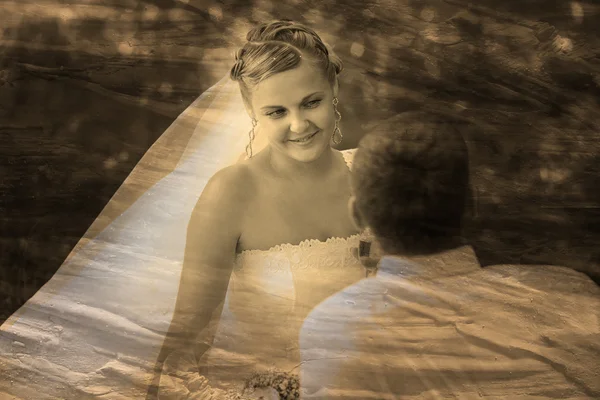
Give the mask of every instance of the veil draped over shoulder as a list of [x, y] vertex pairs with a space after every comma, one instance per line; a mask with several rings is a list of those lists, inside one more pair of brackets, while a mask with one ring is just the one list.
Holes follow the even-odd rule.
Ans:
[[[99, 394], [95, 378], [108, 374], [138, 381], [141, 393], [159, 352], [170, 323], [177, 295], [186, 239], [187, 226], [193, 209], [206, 183], [215, 172], [236, 162], [245, 151], [251, 122], [245, 111], [237, 84], [227, 76], [204, 93], [181, 114], [149, 150], [111, 200], [96, 221], [107, 226], [97, 235], [90, 229], [50, 281], [0, 327], [0, 390], [21, 398], [39, 392], [53, 399], [74, 388], [78, 393]], [[110, 222], [110, 210], [124, 203], [132, 204]], [[173, 170], [161, 171], [161, 163], [175, 158], [179, 160]], [[134, 201], [131, 188], [137, 186], [150, 187]], [[127, 398], [137, 398], [138, 394], [130, 393]]]

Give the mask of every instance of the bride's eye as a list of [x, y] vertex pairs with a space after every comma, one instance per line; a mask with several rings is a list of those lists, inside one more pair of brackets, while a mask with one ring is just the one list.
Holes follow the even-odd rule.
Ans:
[[322, 100], [318, 99], [319, 100], [314, 100], [307, 103], [306, 102], [306, 107], [311, 108], [315, 108], [320, 104]]
[[278, 110], [273, 111], [266, 114], [268, 117], [275, 118], [283, 116], [285, 112], [286, 111], [282, 109], [278, 109]]

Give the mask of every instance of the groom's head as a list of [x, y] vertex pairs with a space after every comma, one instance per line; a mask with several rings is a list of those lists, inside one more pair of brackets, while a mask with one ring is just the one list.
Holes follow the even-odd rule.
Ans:
[[352, 182], [353, 196], [350, 202], [351, 212], [358, 226], [371, 228], [385, 252], [391, 254], [418, 255], [432, 254], [457, 247], [462, 244], [463, 218], [469, 203], [471, 194], [469, 182], [469, 161], [466, 143], [457, 128], [456, 122], [444, 121], [422, 114], [417, 121], [404, 122], [402, 117], [387, 121], [377, 127], [362, 139], [353, 162]]

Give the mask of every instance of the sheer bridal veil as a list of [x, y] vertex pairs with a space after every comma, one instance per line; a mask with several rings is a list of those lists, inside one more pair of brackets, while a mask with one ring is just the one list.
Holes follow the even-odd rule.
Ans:
[[[33, 388], [37, 384], [51, 398], [59, 395], [59, 388], [74, 387], [93, 396], [98, 390], [93, 377], [108, 373], [145, 380], [155, 361], [170, 323], [177, 294], [186, 238], [186, 232], [191, 213], [206, 183], [216, 171], [236, 162], [245, 151], [252, 122], [247, 115], [236, 83], [227, 76], [204, 93], [178, 117], [146, 154], [97, 219], [110, 219], [110, 207], [119, 201], [132, 205], [111, 221], [99, 234], [87, 233], [50, 281], [1, 326], [0, 337], [0, 388], [19, 397], [18, 388]], [[161, 173], [161, 160], [168, 156], [180, 158], [174, 170]], [[131, 189], [137, 184], [151, 187], [135, 200], [131, 200]]]

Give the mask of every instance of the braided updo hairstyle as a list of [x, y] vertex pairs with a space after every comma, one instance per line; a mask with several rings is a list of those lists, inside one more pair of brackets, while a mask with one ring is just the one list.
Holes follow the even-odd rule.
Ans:
[[321, 69], [332, 86], [335, 84], [337, 75], [342, 71], [343, 67], [341, 60], [327, 47], [315, 31], [299, 23], [287, 20], [279, 20], [273, 22], [261, 24], [248, 32], [245, 45], [237, 51], [234, 64], [230, 72], [231, 79], [238, 82], [244, 100], [249, 104], [251, 90], [263, 80], [275, 74], [296, 68], [303, 58]]

